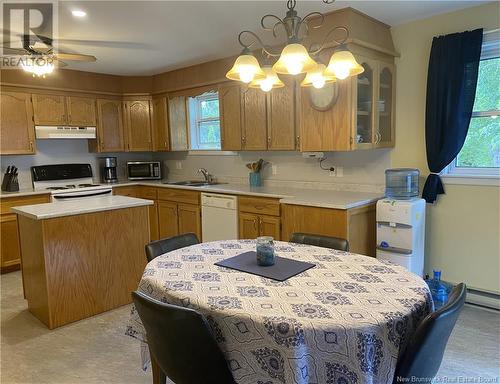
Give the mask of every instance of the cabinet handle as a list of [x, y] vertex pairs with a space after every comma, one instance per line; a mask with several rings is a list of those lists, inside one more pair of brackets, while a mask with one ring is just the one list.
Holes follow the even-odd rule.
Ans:
[[30, 151], [33, 152], [33, 143], [31, 140], [29, 143]]
[[257, 225], [257, 219], [254, 219], [253, 221], [255, 231], [256, 230], [258, 230]]
[[167, 143], [165, 140], [164, 145], [165, 150], [167, 147]]
[[268, 145], [269, 146], [271, 146], [271, 139], [270, 135], [267, 139]]
[[300, 146], [300, 136], [296, 136], [296, 147], [299, 148]]
[[262, 223], [263, 225], [262, 221], [262, 219], [260, 216], [259, 218], [259, 234], [262, 235]]

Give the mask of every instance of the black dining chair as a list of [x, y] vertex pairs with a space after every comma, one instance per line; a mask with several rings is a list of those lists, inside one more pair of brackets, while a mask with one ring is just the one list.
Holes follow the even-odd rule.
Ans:
[[188, 233], [184, 234], [151, 242], [146, 245], [145, 248], [146, 255], [148, 262], [152, 261], [153, 259], [162, 254], [185, 247], [193, 245], [200, 243], [195, 233]]
[[293, 233], [291, 236], [289, 241], [293, 243], [305, 244], [309, 245], [316, 246], [344, 251], [349, 251], [349, 244], [348, 240], [340, 238], [320, 235], [301, 233]]
[[466, 296], [466, 285], [460, 282], [452, 291], [446, 304], [438, 310], [426, 316], [418, 326], [397, 364], [393, 383], [414, 382], [431, 382], [437, 373], [441, 364], [446, 346], [450, 335], [455, 325], [460, 312], [464, 305]]
[[181, 307], [160, 302], [151, 298], [136, 290], [132, 295], [135, 307], [145, 328], [150, 352], [164, 375], [159, 379], [165, 384], [166, 376], [177, 384], [235, 384], [234, 380], [227, 363], [214, 338], [208, 323], [200, 313], [192, 309]]

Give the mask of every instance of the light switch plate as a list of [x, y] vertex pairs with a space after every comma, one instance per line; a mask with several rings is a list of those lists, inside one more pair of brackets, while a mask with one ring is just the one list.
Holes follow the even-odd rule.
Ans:
[[343, 177], [343, 167], [336, 167], [336, 176], [339, 177]]
[[278, 169], [277, 165], [272, 165], [272, 175], [277, 175], [278, 171]]
[[182, 162], [180, 161], [176, 161], [176, 168], [177, 170], [181, 170], [182, 168]]

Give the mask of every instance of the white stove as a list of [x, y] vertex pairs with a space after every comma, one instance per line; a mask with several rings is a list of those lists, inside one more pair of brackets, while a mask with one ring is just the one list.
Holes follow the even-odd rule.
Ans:
[[56, 165], [52, 165], [36, 166], [31, 168], [31, 170], [34, 190], [45, 190], [50, 191], [53, 202], [58, 201], [65, 201], [77, 198], [89, 198], [108, 195], [112, 195], [112, 188], [104, 185], [94, 184], [92, 177], [92, 170], [90, 164], [60, 164]]

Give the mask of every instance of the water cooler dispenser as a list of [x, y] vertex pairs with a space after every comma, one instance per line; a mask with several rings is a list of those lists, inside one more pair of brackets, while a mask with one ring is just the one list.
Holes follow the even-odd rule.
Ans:
[[377, 225], [377, 258], [390, 261], [403, 266], [412, 272], [423, 277], [424, 263], [425, 216], [425, 199], [419, 199], [403, 200], [383, 199], [378, 201], [376, 217]]
[[418, 197], [418, 183], [419, 171], [414, 169], [393, 169], [386, 171], [386, 198], [378, 201], [376, 212], [377, 238], [377, 248], [376, 255], [378, 259], [386, 260], [405, 267], [410, 271], [420, 276], [424, 275], [425, 217], [426, 201]]

